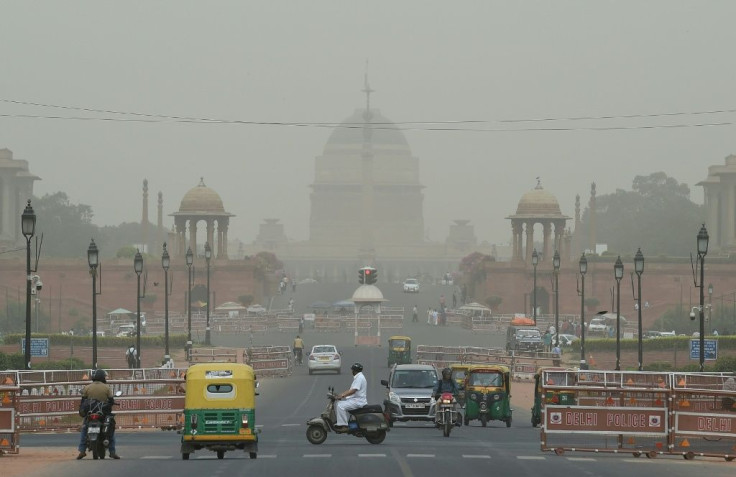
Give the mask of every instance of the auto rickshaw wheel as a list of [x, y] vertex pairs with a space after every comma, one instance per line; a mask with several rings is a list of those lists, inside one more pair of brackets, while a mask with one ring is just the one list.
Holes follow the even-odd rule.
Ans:
[[510, 428], [512, 423], [512, 419], [510, 416], [506, 421], [506, 427], [509, 428]]
[[480, 417], [480, 419], [482, 427], [486, 427], [487, 425], [488, 419], [486, 414], [481, 414]]
[[189, 460], [190, 454], [188, 453], [182, 453], [182, 460]]
[[728, 457], [724, 457], [724, 459], [728, 462], [734, 461], [735, 457], [729, 456]]
[[379, 430], [374, 433], [372, 433], [366, 434], [366, 439], [369, 443], [374, 444], [381, 444], [384, 440], [386, 436], [386, 431], [384, 430]]
[[308, 427], [306, 434], [308, 441], [313, 444], [317, 445], [322, 443], [326, 440], [327, 434], [325, 430], [321, 425], [313, 424]]
[[466, 415], [463, 419], [464, 425], [467, 426], [468, 426], [470, 421], [468, 417]]
[[217, 453], [217, 458], [219, 459], [223, 459], [225, 454], [225, 451], [221, 450], [218, 450]]
[[683, 458], [686, 460], [693, 460], [695, 456], [696, 455], [692, 452], [687, 452], [683, 454]]
[[256, 459], [257, 457], [257, 453], [255, 452], [250, 452], [249, 455], [250, 459]]

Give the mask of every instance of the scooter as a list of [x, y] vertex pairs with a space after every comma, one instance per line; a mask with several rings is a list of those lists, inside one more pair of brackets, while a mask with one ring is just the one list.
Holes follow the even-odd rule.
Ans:
[[[86, 449], [92, 452], [93, 459], [104, 459], [111, 440], [114, 435], [116, 425], [112, 408], [115, 404], [113, 400], [104, 403], [95, 400], [91, 402], [90, 407], [85, 419], [85, 425], [87, 429]], [[119, 396], [123, 393], [119, 391], [114, 395]]]
[[375, 404], [348, 411], [350, 415], [348, 422], [348, 427], [345, 431], [335, 429], [336, 418], [335, 401], [339, 400], [333, 387], [329, 387], [327, 395], [328, 401], [327, 407], [320, 417], [313, 418], [307, 421], [307, 427], [306, 435], [309, 442], [316, 445], [323, 443], [327, 437], [327, 432], [331, 431], [340, 434], [346, 434], [361, 438], [364, 437], [370, 444], [379, 444], [383, 442], [390, 427], [381, 405]]
[[436, 426], [443, 431], [443, 437], [449, 437], [452, 429], [458, 422], [458, 412], [456, 409], [456, 401], [451, 393], [442, 393], [437, 401], [436, 407], [435, 422]]

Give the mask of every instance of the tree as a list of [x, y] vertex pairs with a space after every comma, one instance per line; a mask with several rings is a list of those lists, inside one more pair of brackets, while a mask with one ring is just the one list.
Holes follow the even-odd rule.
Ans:
[[501, 297], [493, 295], [493, 296], [486, 297], [485, 302], [489, 307], [492, 311], [497, 309], [497, 307], [501, 304], [503, 300]]
[[[624, 254], [634, 254], [639, 247], [647, 255], [688, 256], [695, 246], [695, 236], [703, 220], [704, 208], [689, 199], [690, 189], [686, 184], [678, 182], [663, 172], [657, 172], [646, 176], [636, 176], [633, 181], [631, 191], [617, 190], [612, 194], [599, 196], [596, 200], [596, 240], [600, 243], [606, 243], [612, 252]], [[590, 209], [585, 209], [582, 222], [590, 223]], [[587, 227], [582, 227], [583, 243], [587, 243]]]
[[[34, 199], [32, 205], [37, 217], [36, 234], [43, 234], [42, 255], [50, 257], [86, 257], [86, 251], [91, 238], [100, 236], [99, 228], [91, 222], [93, 216], [92, 207], [82, 204], [72, 204], [66, 194], [62, 192], [57, 192], [53, 194], [47, 194], [38, 199]], [[104, 241], [99, 241], [97, 246], [104, 246]]]
[[487, 275], [487, 266], [496, 260], [492, 256], [483, 254], [479, 252], [473, 252], [462, 259], [459, 268], [463, 275], [462, 281], [467, 287], [469, 297], [474, 297], [476, 285], [485, 282]]

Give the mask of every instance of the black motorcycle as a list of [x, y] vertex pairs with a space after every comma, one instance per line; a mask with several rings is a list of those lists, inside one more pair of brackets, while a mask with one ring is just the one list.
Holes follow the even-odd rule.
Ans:
[[86, 449], [92, 453], [93, 459], [104, 459], [110, 443], [115, 431], [115, 419], [112, 410], [112, 406], [116, 404], [112, 399], [107, 402], [102, 402], [95, 400], [90, 401], [89, 408], [83, 424], [87, 429]]

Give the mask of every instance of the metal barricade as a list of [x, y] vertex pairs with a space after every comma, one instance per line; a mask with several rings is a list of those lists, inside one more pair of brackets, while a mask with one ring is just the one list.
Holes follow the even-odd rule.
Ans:
[[16, 454], [19, 452], [20, 444], [19, 406], [20, 388], [14, 384], [9, 376], [3, 376], [0, 381], [0, 455], [5, 453]]
[[293, 349], [289, 346], [260, 346], [260, 347], [248, 347], [245, 352], [246, 357], [245, 359], [246, 363], [253, 367], [257, 377], [279, 376], [282, 377], [292, 374], [294, 363]]

